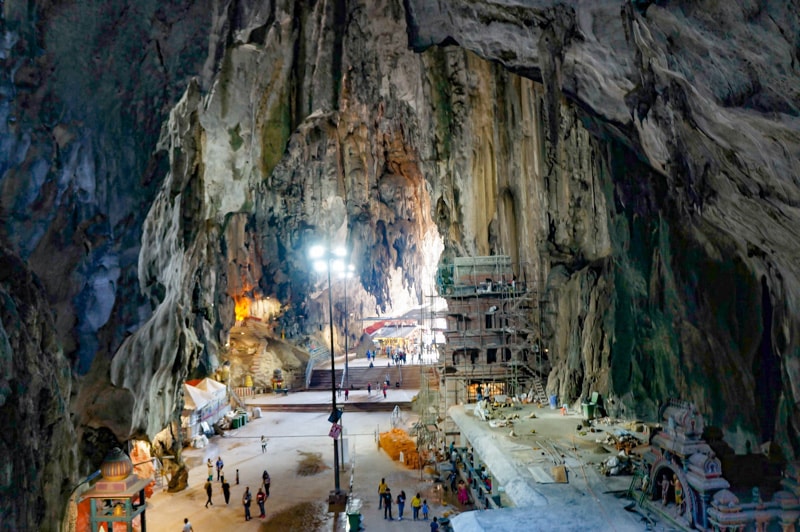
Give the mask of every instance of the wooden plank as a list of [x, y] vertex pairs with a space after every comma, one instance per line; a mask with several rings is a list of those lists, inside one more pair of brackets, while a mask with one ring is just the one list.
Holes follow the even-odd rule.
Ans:
[[551, 472], [553, 479], [554, 477], [554, 482], [559, 483], [568, 483], [566, 468], [564, 465], [559, 465], [551, 468]]

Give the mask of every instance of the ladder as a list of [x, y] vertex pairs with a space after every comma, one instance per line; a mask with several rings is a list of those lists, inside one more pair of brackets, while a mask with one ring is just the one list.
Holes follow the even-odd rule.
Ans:
[[537, 401], [543, 404], [547, 404], [548, 400], [541, 379], [537, 376], [532, 376], [532, 383], [531, 392]]

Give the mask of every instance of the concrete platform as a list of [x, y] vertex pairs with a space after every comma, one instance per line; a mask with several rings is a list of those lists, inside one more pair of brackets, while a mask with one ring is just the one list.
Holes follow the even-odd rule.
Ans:
[[[514, 429], [526, 437], [513, 437], [507, 428], [493, 428], [471, 415], [469, 406], [455, 406], [450, 412], [460, 428], [463, 437], [456, 437], [456, 445], [466, 445], [467, 440], [495, 477], [498, 493], [503, 486], [504, 497], [518, 502], [518, 508], [487, 511], [469, 511], [472, 507], [461, 507], [430, 473], [410, 469], [392, 460], [378, 447], [376, 435], [393, 427], [390, 410], [396, 405], [409, 405], [417, 390], [389, 389], [388, 397], [364, 391], [353, 392], [344, 406], [344, 464], [340, 474], [340, 487], [360, 501], [365, 530], [429, 531], [429, 522], [411, 520], [410, 499], [418, 492], [429, 502], [431, 517], [448, 517], [456, 531], [511, 530], [674, 530], [671, 525], [659, 524], [655, 516], [625, 511], [630, 501], [620, 497], [632, 477], [601, 477], [595, 467], [604, 457], [593, 452], [595, 435], [578, 436], [575, 429], [582, 418], [578, 415], [560, 416], [556, 410], [537, 409], [535, 419], [524, 419]], [[173, 495], [159, 490], [148, 503], [148, 527], [152, 530], [179, 530], [185, 517], [190, 518], [195, 530], [262, 530], [349, 531], [347, 513], [328, 511], [327, 499], [334, 486], [332, 439], [328, 435], [331, 398], [330, 392], [298, 392], [285, 395], [268, 394], [247, 399], [248, 407], [283, 408], [312, 405], [312, 412], [266, 411], [243, 427], [212, 438], [209, 446], [203, 449], [185, 448], [183, 455], [190, 468], [188, 490]], [[536, 475], [537, 467], [549, 472], [551, 463], [534, 438], [558, 441], [561, 449], [569, 449], [566, 464], [569, 484], [543, 483]], [[213, 506], [204, 509], [205, 460], [221, 456], [225, 462], [225, 473], [232, 486], [231, 502], [225, 506], [218, 481], [213, 483]], [[272, 480], [266, 518], [259, 520], [257, 504], [250, 507], [255, 519], [244, 521], [241, 497], [246, 485], [256, 494], [263, 469], [269, 469]], [[404, 520], [399, 522], [395, 504], [393, 521], [383, 520], [383, 510], [378, 510], [377, 485], [384, 477], [395, 496], [404, 489], [408, 499]], [[297, 466], [304, 453], [319, 453], [326, 469], [310, 477], [298, 476]], [[398, 425], [409, 430], [418, 418], [403, 408]], [[386, 412], [358, 412], [354, 406], [378, 404], [389, 406]], [[286, 513], [303, 522], [288, 524], [278, 519]], [[261, 453], [260, 439], [263, 434], [269, 439], [267, 453]], [[234, 484], [238, 468], [239, 484]]]

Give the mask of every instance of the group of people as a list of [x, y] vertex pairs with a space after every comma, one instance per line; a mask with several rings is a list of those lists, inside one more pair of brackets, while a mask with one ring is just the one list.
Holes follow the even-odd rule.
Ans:
[[[387, 379], [382, 383], [376, 382], [375, 387], [382, 389], [383, 397], [386, 398], [387, 396], [387, 390], [390, 384], [387, 375]], [[349, 400], [350, 389], [349, 387], [345, 387], [343, 392], [345, 401]], [[337, 383], [336, 388], [337, 396], [340, 397], [342, 396], [342, 388]], [[367, 385], [368, 396], [371, 396], [373, 386], [370, 381]], [[398, 385], [399, 388], [399, 382]]]
[[[214, 478], [214, 470], [216, 467], [216, 480], [221, 483], [221, 487], [226, 504], [228, 504], [230, 496], [230, 484], [225, 480], [223, 468], [224, 467], [224, 463], [220, 455], [216, 462], [212, 462], [211, 458], [207, 458], [207, 464], [208, 473], [206, 482], [204, 486], [207, 496], [207, 500], [205, 504], [206, 509], [209, 505], [213, 505], [212, 497], [213, 491], [212, 482]], [[237, 481], [238, 479], [238, 469], [237, 471]]]
[[[224, 462], [219, 456], [215, 464], [209, 457], [207, 460], [208, 476], [204, 488], [207, 494], [206, 509], [209, 505], [213, 505], [212, 497], [213, 491], [212, 483], [214, 476], [214, 469], [216, 466], [217, 477], [217, 481], [221, 482], [221, 488], [224, 496], [225, 504], [229, 504], [230, 496], [231, 492], [230, 485], [226, 480], [223, 472]], [[260, 512], [259, 518], [266, 518], [265, 506], [266, 501], [270, 494], [271, 478], [266, 468], [262, 475], [262, 483], [256, 495], [256, 499]], [[252, 503], [253, 498], [249, 487], [246, 487], [242, 497], [242, 502], [246, 521], [252, 519], [250, 508]], [[263, 435], [261, 438], [262, 452], [266, 452], [267, 440]], [[184, 527], [184, 530], [192, 530], [191, 525], [187, 518], [184, 523], [188, 528]], [[236, 471], [236, 484], [239, 483], [238, 468]]]
[[[265, 505], [266, 501], [269, 496], [271, 480], [270, 476], [267, 470], [264, 470], [262, 476], [262, 484], [256, 495], [256, 501], [260, 511], [259, 518], [266, 518]], [[250, 508], [252, 501], [252, 495], [249, 487], [246, 487], [242, 499], [242, 503], [244, 508], [245, 520], [248, 521], [252, 519]]]
[[[379, 510], [384, 509], [384, 520], [394, 520], [392, 512], [392, 505], [396, 502], [398, 511], [398, 520], [403, 520], [403, 518], [406, 502], [406, 494], [402, 489], [398, 495], [394, 497], [384, 478], [382, 478], [378, 486], [379, 502]], [[410, 501], [412, 512], [412, 517], [414, 521], [419, 520], [428, 520], [429, 516], [429, 508], [426, 500], [422, 500], [419, 492]], [[438, 530], [438, 519], [434, 517], [433, 522], [436, 523], [436, 528], [431, 525], [431, 531]]]

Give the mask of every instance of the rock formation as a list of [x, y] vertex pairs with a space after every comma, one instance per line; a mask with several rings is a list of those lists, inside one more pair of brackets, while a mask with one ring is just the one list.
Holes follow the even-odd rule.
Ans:
[[[0, 418], [28, 427], [1, 441], [41, 460], [39, 483], [51, 481], [35, 513], [23, 500], [2, 498], [0, 513], [27, 528], [46, 530], [64, 506], [72, 486], [96, 467], [106, 450], [132, 437], [153, 438], [181, 404], [180, 384], [187, 376], [212, 372], [225, 356], [237, 298], [273, 297], [281, 302], [280, 327], [296, 341], [327, 321], [328, 284], [312, 271], [306, 252], [313, 243], [346, 244], [359, 277], [347, 285], [333, 279], [335, 325], [343, 323], [343, 290], [360, 315], [412, 305], [432, 294], [438, 257], [506, 253], [540, 295], [543, 338], [553, 365], [547, 388], [569, 402], [600, 390], [613, 413], [654, 417], [660, 402], [674, 395], [691, 401], [742, 450], [747, 440], [777, 440], [786, 456], [797, 457], [800, 390], [799, 125], [800, 6], [794, 1], [668, 2], [490, 1], [453, 0], [297, 1], [220, 0], [201, 2], [13, 2], [4, 3], [0, 113], [0, 200], [4, 311], [1, 324], [13, 362], [1, 388]], [[59, 386], [15, 388], [30, 372]], [[0, 477], [0, 494], [12, 489], [11, 473]], [[13, 309], [38, 309], [26, 320], [17, 320]], [[29, 434], [51, 442], [42, 450]]]

